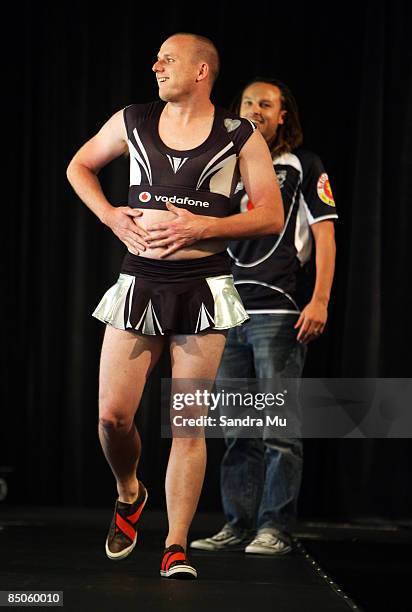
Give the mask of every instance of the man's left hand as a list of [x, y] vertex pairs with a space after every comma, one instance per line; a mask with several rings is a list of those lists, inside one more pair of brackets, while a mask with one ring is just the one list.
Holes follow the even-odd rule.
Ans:
[[326, 323], [328, 314], [327, 311], [327, 307], [323, 302], [313, 299], [306, 306], [302, 311], [297, 322], [294, 327], [296, 329], [300, 328], [296, 339], [301, 343], [306, 344], [317, 338], [323, 333]]
[[161, 256], [163, 258], [175, 252], [183, 247], [189, 246], [200, 240], [204, 229], [210, 223], [211, 218], [206, 217], [194, 214], [184, 209], [175, 206], [168, 201], [166, 204], [167, 209], [175, 215], [174, 219], [166, 223], [158, 223], [147, 227], [146, 229], [149, 235], [146, 237], [146, 241], [150, 248], [164, 247], [166, 249]]

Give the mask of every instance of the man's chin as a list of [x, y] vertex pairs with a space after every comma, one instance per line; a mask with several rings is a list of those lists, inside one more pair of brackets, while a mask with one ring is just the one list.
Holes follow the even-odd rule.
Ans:
[[159, 97], [162, 101], [176, 103], [180, 102], [185, 99], [185, 96], [180, 92], [181, 93], [174, 92], [174, 93], [170, 91], [166, 92], [159, 89]]
[[163, 87], [159, 87], [159, 97], [162, 101], [169, 102], [173, 102], [175, 98], [175, 97], [171, 91], [170, 90], [168, 91]]

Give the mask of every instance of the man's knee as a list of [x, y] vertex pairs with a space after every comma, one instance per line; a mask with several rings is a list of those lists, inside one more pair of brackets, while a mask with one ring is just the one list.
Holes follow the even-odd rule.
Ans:
[[103, 428], [106, 431], [127, 431], [133, 426], [134, 415], [130, 416], [123, 411], [119, 410], [119, 406], [110, 405], [106, 404], [103, 408], [102, 405], [99, 416], [99, 427]]

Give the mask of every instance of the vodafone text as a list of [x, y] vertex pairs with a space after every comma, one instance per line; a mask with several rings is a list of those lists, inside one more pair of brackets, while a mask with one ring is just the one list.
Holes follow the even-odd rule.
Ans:
[[191, 199], [187, 197], [182, 198], [175, 196], [164, 196], [154, 195], [154, 197], [157, 202], [161, 201], [167, 203], [165, 202], [169, 202], [173, 204], [180, 204], [199, 207], [203, 207], [207, 208], [211, 205], [206, 201], [200, 201]]
[[[164, 195], [158, 195], [154, 194], [153, 196], [156, 202], [162, 202], [166, 203], [169, 202], [173, 204], [180, 204], [190, 206], [208, 208], [210, 207], [210, 203], [207, 201], [195, 200], [188, 197], [179, 197], [175, 195], [170, 196]], [[144, 203], [149, 203], [152, 198], [152, 194], [146, 191], [139, 193], [138, 199]]]

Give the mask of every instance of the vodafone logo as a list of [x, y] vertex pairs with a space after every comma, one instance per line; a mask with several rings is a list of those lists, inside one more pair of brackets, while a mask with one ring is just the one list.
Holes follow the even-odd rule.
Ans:
[[150, 202], [153, 197], [155, 201], [151, 204], [155, 205], [155, 203], [164, 203], [181, 204], [186, 206], [208, 208], [210, 207], [210, 203], [207, 201], [195, 200], [188, 197], [181, 197], [174, 195], [163, 195], [153, 194], [153, 195], [146, 191], [142, 192], [138, 196], [139, 202], [146, 203]]
[[138, 197], [140, 201], [145, 203], [150, 201], [152, 196], [151, 195], [150, 193], [146, 192], [141, 192]]

